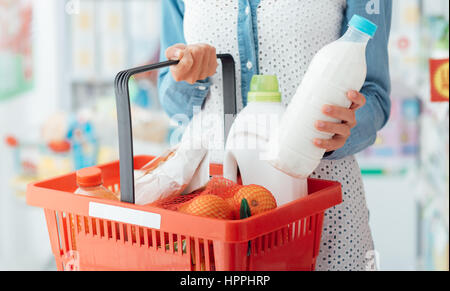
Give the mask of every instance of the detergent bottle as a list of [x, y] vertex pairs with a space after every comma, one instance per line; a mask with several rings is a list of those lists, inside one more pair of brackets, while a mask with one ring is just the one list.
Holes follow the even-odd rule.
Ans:
[[271, 136], [277, 134], [279, 122], [284, 113], [284, 108], [281, 103], [281, 94], [279, 90], [278, 80], [276, 76], [262, 75], [255, 75], [252, 79], [250, 89], [248, 96], [248, 105], [240, 113], [237, 117], [231, 128], [227, 139], [225, 156], [224, 161], [224, 177], [236, 182], [239, 172], [244, 185], [249, 185], [253, 184], [263, 186], [273, 194], [277, 201], [277, 205], [280, 206], [307, 195], [307, 180], [294, 178], [274, 168], [267, 162], [271, 157], [272, 154], [268, 145]]

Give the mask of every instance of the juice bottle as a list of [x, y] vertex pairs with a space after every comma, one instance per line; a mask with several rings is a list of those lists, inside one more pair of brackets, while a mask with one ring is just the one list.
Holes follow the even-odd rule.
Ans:
[[76, 194], [94, 197], [98, 198], [116, 200], [118, 201], [119, 199], [118, 195], [112, 192], [103, 186], [103, 182], [102, 173], [100, 169], [95, 167], [92, 167], [79, 170], [76, 172], [77, 178], [77, 184], [79, 187], [74, 193]]
[[[76, 173], [76, 178], [77, 184], [79, 188], [74, 192], [75, 194], [110, 200], [119, 201], [120, 199], [119, 195], [112, 192], [103, 186], [103, 181], [101, 169], [94, 167], [79, 169]], [[81, 232], [82, 228], [82, 223], [79, 219], [75, 224], [75, 217], [70, 214], [70, 221], [72, 233], [72, 243], [75, 250], [76, 248], [75, 231]], [[86, 232], [89, 232], [88, 219], [87, 217], [84, 217], [84, 221], [86, 226]], [[75, 225], [77, 225], [77, 230], [75, 230]]]

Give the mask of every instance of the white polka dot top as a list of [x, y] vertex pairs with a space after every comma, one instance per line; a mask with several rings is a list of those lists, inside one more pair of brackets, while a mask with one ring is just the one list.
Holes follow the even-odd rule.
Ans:
[[[284, 105], [288, 104], [302, 80], [310, 62], [318, 50], [327, 44], [339, 38], [346, 1], [342, 0], [262, 0], [258, 6], [257, 19], [259, 66], [260, 74], [274, 74], [278, 76]], [[190, 44], [201, 43], [207, 43], [216, 47], [218, 53], [228, 53], [232, 54], [236, 62], [240, 61], [238, 42], [237, 36], [238, 1], [200, 0], [185, 0], [184, 30], [186, 42]], [[210, 93], [205, 102], [204, 112], [218, 113], [217, 116], [223, 116], [223, 104], [221, 67], [219, 66], [216, 75], [211, 78], [212, 84]], [[222, 162], [223, 131], [211, 129], [210, 137], [213, 161]], [[241, 66], [237, 64], [236, 69], [238, 111], [243, 108], [241, 89]], [[220, 123], [216, 125], [223, 127]]]
[[[346, 0], [261, 0], [257, 10], [258, 54], [259, 74], [277, 75], [283, 98], [283, 104], [287, 106], [297, 89], [314, 55], [325, 45], [339, 38], [346, 4]], [[359, 168], [353, 157], [349, 157], [340, 161], [323, 161], [313, 176], [338, 181], [343, 185], [344, 203], [328, 211], [325, 217], [321, 251], [317, 263], [317, 270], [365, 270], [368, 253], [374, 249], [368, 223], [368, 215]], [[207, 43], [216, 47], [218, 53], [231, 53], [237, 63], [240, 59], [238, 41], [238, 0], [185, 0], [184, 32], [187, 44]], [[221, 66], [211, 80], [212, 84], [210, 93], [205, 102], [203, 113], [211, 113], [223, 117], [223, 106]], [[223, 161], [223, 119], [215, 126], [210, 127], [209, 136], [212, 161], [217, 162]], [[241, 65], [236, 66], [238, 110], [243, 108], [241, 93]]]

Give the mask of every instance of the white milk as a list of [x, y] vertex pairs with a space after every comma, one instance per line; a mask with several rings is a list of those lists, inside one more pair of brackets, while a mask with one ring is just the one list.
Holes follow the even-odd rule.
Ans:
[[281, 122], [279, 135], [271, 139], [270, 145], [275, 154], [269, 162], [276, 168], [294, 177], [301, 178], [308, 177], [320, 163], [325, 151], [315, 146], [313, 142], [315, 138], [324, 139], [330, 139], [333, 135], [318, 131], [314, 126], [317, 121], [341, 122], [322, 114], [322, 107], [327, 104], [350, 108], [351, 102], [347, 97], [347, 93], [352, 90], [360, 91], [365, 81], [367, 72], [366, 61], [366, 45], [375, 32], [376, 26], [362, 17], [356, 16], [351, 20], [349, 29], [342, 38], [322, 48], [313, 59], [306, 73]]
[[254, 98], [249, 98], [249, 104], [239, 114], [234, 122], [227, 139], [226, 150], [224, 161], [224, 177], [236, 182], [239, 170], [244, 185], [256, 184], [264, 187], [272, 193], [277, 201], [277, 205], [280, 206], [307, 195], [307, 179], [302, 179], [294, 178], [274, 168], [267, 161], [274, 155], [269, 150], [268, 143], [269, 145], [270, 136], [276, 134], [281, 118], [285, 111], [281, 103], [281, 95], [278, 90], [278, 83], [275, 76], [257, 76], [252, 79], [252, 91], [248, 94]]

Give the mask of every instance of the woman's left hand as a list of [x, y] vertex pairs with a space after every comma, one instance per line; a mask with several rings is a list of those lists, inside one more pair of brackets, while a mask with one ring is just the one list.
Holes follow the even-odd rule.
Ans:
[[350, 91], [347, 95], [348, 99], [353, 102], [350, 108], [341, 107], [329, 105], [325, 105], [322, 110], [323, 113], [328, 116], [343, 121], [340, 123], [335, 123], [323, 121], [316, 121], [315, 127], [320, 131], [334, 134], [333, 138], [328, 140], [320, 139], [315, 139], [314, 144], [318, 147], [324, 149], [328, 152], [334, 151], [343, 147], [350, 136], [352, 127], [353, 129], [357, 124], [355, 112], [366, 104], [366, 97], [357, 91]]

